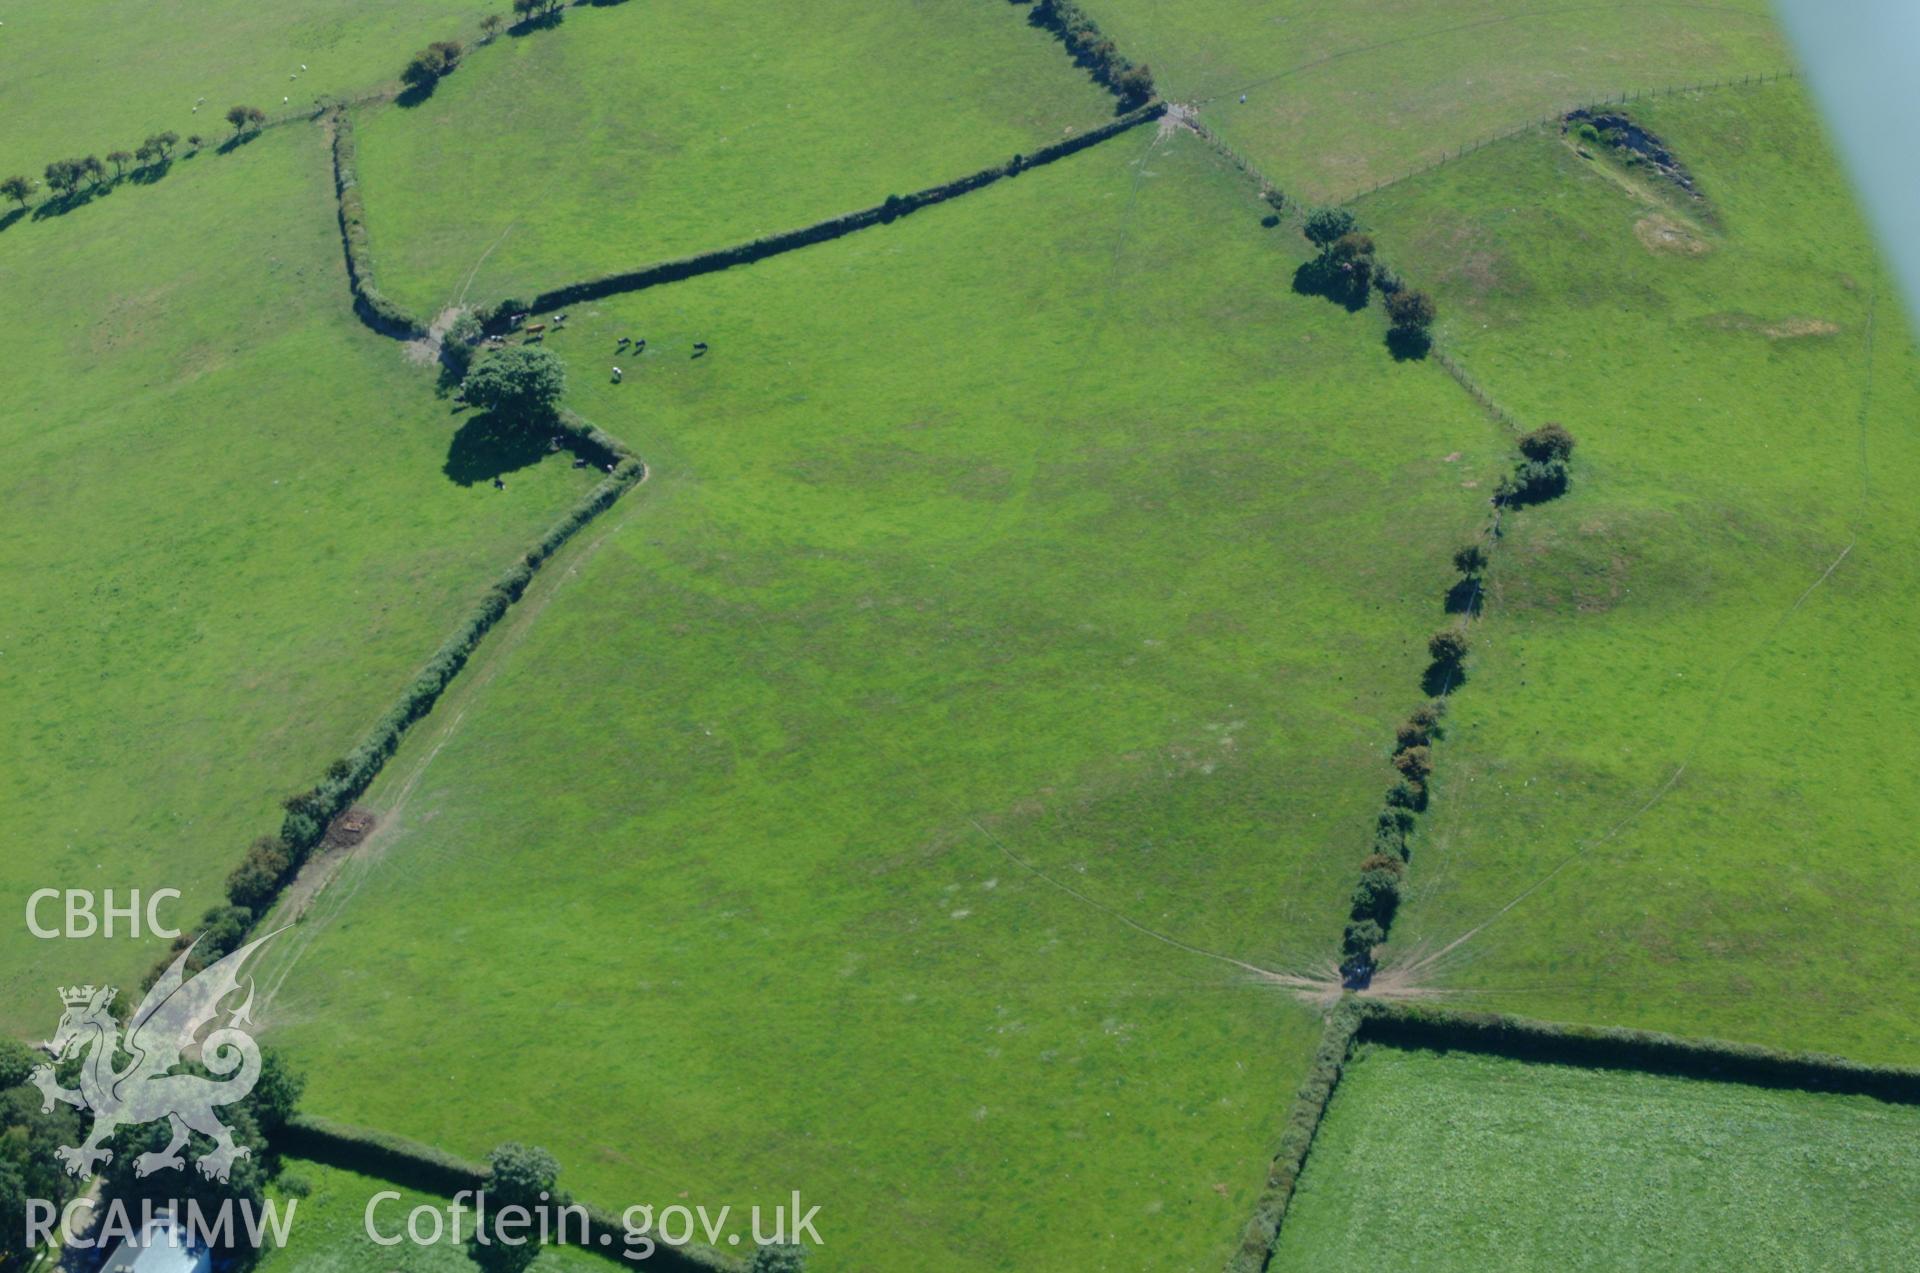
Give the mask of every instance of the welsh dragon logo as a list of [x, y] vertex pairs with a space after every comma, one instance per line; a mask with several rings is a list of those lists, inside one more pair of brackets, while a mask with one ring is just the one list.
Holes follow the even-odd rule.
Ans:
[[[271, 933], [228, 954], [189, 979], [184, 973], [193, 948], [184, 950], [148, 992], [126, 1026], [125, 1038], [110, 1009], [118, 991], [113, 987], [80, 986], [60, 989], [65, 1010], [53, 1039], [41, 1045], [59, 1064], [84, 1051], [77, 1089], [60, 1088], [53, 1065], [40, 1065], [29, 1078], [44, 1094], [43, 1111], [61, 1102], [95, 1114], [92, 1130], [81, 1146], [61, 1146], [57, 1151], [69, 1174], [85, 1179], [113, 1156], [103, 1143], [117, 1128], [168, 1119], [172, 1138], [164, 1150], [140, 1154], [134, 1165], [137, 1176], [184, 1166], [190, 1131], [212, 1138], [216, 1146], [196, 1159], [197, 1168], [206, 1178], [226, 1182], [234, 1160], [250, 1155], [215, 1114], [215, 1108], [242, 1100], [257, 1082], [262, 1064], [258, 1045], [245, 1030], [254, 998], [250, 977], [244, 1002], [229, 1012], [226, 1024], [197, 1040], [200, 1031], [221, 1013], [221, 1002], [240, 988], [239, 970], [253, 952], [275, 934]], [[215, 1078], [170, 1072], [194, 1055]], [[114, 1063], [122, 1054], [129, 1059], [117, 1070]]]

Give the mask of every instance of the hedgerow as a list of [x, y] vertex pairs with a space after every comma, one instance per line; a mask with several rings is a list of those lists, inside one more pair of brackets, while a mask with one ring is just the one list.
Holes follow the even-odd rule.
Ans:
[[1471, 1051], [1533, 1063], [1620, 1070], [1776, 1088], [1865, 1096], [1900, 1104], [1920, 1104], [1920, 1068], [1866, 1063], [1842, 1057], [1705, 1038], [1691, 1038], [1635, 1029], [1559, 1023], [1417, 1003], [1363, 999], [1348, 995], [1329, 1014], [1320, 1046], [1289, 1115], [1268, 1179], [1226, 1273], [1262, 1273], [1271, 1258], [1308, 1153], [1344, 1067], [1357, 1045], [1376, 1043], [1394, 1047]]
[[1086, 68], [1096, 81], [1116, 95], [1123, 111], [1135, 108], [1153, 98], [1155, 88], [1150, 68], [1144, 64], [1136, 64], [1122, 54], [1111, 39], [1105, 36], [1096, 23], [1074, 0], [1036, 0], [1030, 15], [1030, 22], [1053, 33], [1074, 57], [1076, 63]]
[[375, 285], [363, 204], [357, 182], [356, 145], [348, 111], [336, 106], [326, 116], [331, 133], [337, 208], [350, 286], [357, 314], [371, 327], [385, 335], [414, 340], [426, 334], [426, 326], [380, 292]]
[[[361, 1173], [423, 1192], [444, 1196], [481, 1188], [489, 1175], [488, 1165], [389, 1132], [355, 1126], [298, 1112], [290, 1117], [276, 1138], [275, 1150], [336, 1168]], [[582, 1248], [627, 1266], [708, 1273], [731, 1273], [741, 1266], [710, 1247], [671, 1247], [656, 1240], [655, 1253], [642, 1261], [625, 1258], [625, 1228], [618, 1214], [583, 1203], [587, 1216], [586, 1242]]]
[[1227, 1265], [1227, 1273], [1261, 1273], [1265, 1268], [1313, 1140], [1351, 1050], [1364, 1015], [1361, 1005], [1348, 995], [1329, 1013], [1319, 1046], [1290, 1111], [1263, 1190], [1243, 1234], [1242, 1242]]
[[1826, 1054], [1791, 1051], [1709, 1038], [1690, 1038], [1627, 1028], [1558, 1023], [1422, 1004], [1365, 1002], [1360, 1038], [1403, 1047], [1473, 1050], [1531, 1062], [1634, 1071], [1801, 1090], [1864, 1095], [1902, 1104], [1920, 1104], [1920, 1068], [1872, 1064]]
[[[1432, 696], [1396, 727], [1390, 762], [1401, 778], [1388, 789], [1354, 890], [1341, 941], [1341, 973], [1349, 986], [1364, 987], [1371, 978], [1377, 947], [1388, 939], [1404, 885], [1401, 872], [1383, 873], [1378, 863], [1389, 858], [1410, 862], [1417, 814], [1426, 811], [1436, 760], [1434, 751], [1449, 694], [1462, 682], [1470, 645], [1464, 624], [1441, 629], [1430, 636], [1426, 648], [1432, 660], [1424, 680]], [[1457, 593], [1466, 588], [1466, 619], [1478, 612], [1481, 578], [1491, 561], [1491, 547], [1498, 542], [1503, 511], [1562, 494], [1568, 486], [1568, 463], [1577, 443], [1569, 431], [1557, 423], [1548, 423], [1516, 440], [1520, 456], [1511, 475], [1502, 479], [1495, 491], [1493, 520], [1480, 539], [1456, 550], [1451, 560], [1462, 576], [1449, 593], [1449, 610]], [[1309, 219], [1308, 236], [1333, 246], [1365, 237], [1353, 230], [1351, 217], [1336, 210], [1322, 210]], [[1372, 248], [1370, 239], [1356, 247]]]
[[748, 242], [550, 289], [527, 300], [514, 299], [501, 302], [479, 314], [488, 331], [497, 332], [507, 329], [511, 315], [522, 312], [543, 312], [723, 270], [826, 241], [893, 220], [1039, 166], [1051, 163], [1163, 115], [1166, 105], [1155, 102], [1075, 136], [949, 182], [906, 195], [890, 195], [877, 205]]
[[578, 531], [646, 475], [645, 466], [623, 442], [570, 413], [561, 412], [553, 425], [575, 440], [576, 449], [590, 449], [608, 457], [611, 471], [490, 586], [460, 626], [447, 638], [392, 705], [353, 749], [329, 765], [319, 783], [284, 800], [285, 815], [277, 836], [257, 838], [226, 882], [227, 904], [210, 909], [193, 929], [182, 933], [147, 975], [150, 985], [181, 951], [199, 940], [193, 963], [200, 966], [238, 947], [325, 837], [330, 826], [372, 782], [412, 725], [430, 711], [485, 636], [523, 592], [538, 569]]
[[486, 1165], [387, 1132], [353, 1126], [298, 1112], [286, 1121], [279, 1149], [287, 1154], [377, 1177], [426, 1192], [449, 1195], [462, 1190], [478, 1188], [486, 1174]]

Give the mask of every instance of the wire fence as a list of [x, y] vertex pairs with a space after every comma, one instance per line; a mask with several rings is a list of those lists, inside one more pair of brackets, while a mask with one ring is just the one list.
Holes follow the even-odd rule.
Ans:
[[1461, 365], [1437, 343], [1429, 350], [1429, 358], [1440, 366], [1485, 410], [1488, 415], [1516, 434], [1525, 431], [1521, 421], [1497, 402]]
[[1787, 69], [1701, 83], [1625, 90], [1618, 94], [1573, 104], [1504, 130], [1459, 143], [1394, 176], [1383, 179], [1338, 201], [1348, 203], [1472, 154], [1489, 145], [1516, 137], [1542, 127], [1558, 124], [1574, 111], [1591, 110], [1680, 94], [1759, 86], [1797, 77], [1796, 70]]

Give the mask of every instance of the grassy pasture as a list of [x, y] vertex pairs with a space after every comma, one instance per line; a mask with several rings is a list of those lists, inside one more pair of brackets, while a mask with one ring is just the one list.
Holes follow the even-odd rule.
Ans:
[[[1128, 925], [1273, 968], [1328, 967], [1381, 789], [1392, 723], [1414, 699], [1451, 546], [1482, 516], [1486, 474], [1505, 444], [1435, 368], [1391, 361], [1374, 325], [1288, 290], [1298, 239], [1259, 230], [1251, 190], [1188, 134], [1155, 144], [1146, 132], [884, 228], [738, 270], [586, 308], [551, 346], [571, 358], [582, 411], [639, 442], [656, 467], [600, 536], [559, 563], [541, 620], [485, 658], [473, 692], [403, 750], [374, 794], [394, 830], [320, 901], [268, 1017], [312, 1077], [308, 1107], [474, 1153], [507, 1136], [547, 1143], [579, 1192], [608, 1206], [678, 1194], [739, 1205], [799, 1190], [824, 1205], [821, 1268], [1216, 1268], [1237, 1239], [1320, 1024], [1306, 1008], [1234, 968]], [[603, 382], [617, 332], [652, 341], [619, 387]], [[417, 1059], [373, 1072], [355, 1061], [373, 1048]]]
[[1494, 570], [1488, 619], [1442, 756], [1434, 838], [1415, 860], [1416, 898], [1395, 931], [1402, 949], [1437, 949], [1514, 903], [1433, 972], [1475, 1002], [1549, 1018], [1625, 1024], [1908, 1062], [1920, 1057], [1920, 996], [1909, 935], [1920, 883], [1909, 845], [1920, 802], [1911, 598], [1920, 582], [1920, 525], [1909, 493], [1920, 476], [1920, 372], [1910, 332], [1805, 100], [1791, 84], [1635, 107], [1698, 176], [1712, 210], [1687, 209], [1623, 169], [1581, 159], [1555, 135], [1529, 136], [1455, 163], [1361, 205], [1393, 260], [1439, 293], [1444, 341], [1496, 397], [1528, 420], [1561, 419], [1582, 440], [1572, 497], [1519, 516]]
[[1598, 96], [1784, 69], [1791, 59], [1763, 0], [1734, 0], [1730, 3], [1546, 6], [1508, 0], [1369, 0], [1335, 5], [1257, 0], [1084, 0], [1085, 6], [1129, 57], [1150, 63], [1163, 96], [1202, 105], [1202, 119], [1287, 193], [1305, 201], [1342, 200], [1470, 141]]
[[140, 0], [98, 0], [84, 5], [55, 0], [14, 0], [0, 21], [0, 81], [7, 95], [7, 122], [0, 134], [0, 177], [18, 171], [38, 177], [47, 161], [135, 146], [146, 136], [164, 130], [218, 137], [230, 131], [221, 116], [236, 101], [273, 113], [310, 105], [320, 95], [351, 93], [394, 80], [411, 52], [433, 39], [474, 35], [483, 7], [461, 0], [410, 0], [405, 5], [371, 6], [348, 0], [278, 0], [271, 4], [202, 0], [191, 6], [153, 4]]
[[368, 112], [359, 127], [362, 185], [383, 289], [414, 311], [431, 314], [458, 297], [483, 303], [789, 229], [977, 170], [1112, 117], [1114, 100], [1071, 64], [1058, 45], [1002, 2], [874, 6], [839, 0], [801, 6], [754, 0], [726, 6], [638, 5], [571, 12], [560, 28], [496, 41], [417, 106], [396, 105]]
[[1316, 1138], [1271, 1266], [1276, 1273], [1365, 1267], [1386, 1270], [1757, 1268], [1788, 1270], [1884, 1269], [1906, 1265], [1920, 1236], [1912, 1201], [1920, 1187], [1920, 1164], [1911, 1151], [1920, 1130], [1920, 1110], [1865, 1098], [1762, 1089], [1690, 1079], [1527, 1063], [1480, 1055], [1373, 1047], [1349, 1065]]
[[357, 324], [349, 311], [321, 134], [305, 127], [272, 132], [228, 157], [187, 159], [155, 187], [124, 186], [68, 217], [21, 223], [0, 237], [0, 338], [7, 350], [7, 410], [0, 415], [0, 527], [9, 561], [0, 583], [0, 894], [11, 920], [0, 929], [0, 1021], [12, 1032], [45, 1031], [57, 1014], [55, 983], [136, 981], [163, 944], [136, 940], [40, 941], [21, 922], [26, 895], [36, 887], [179, 888], [187, 895], [168, 918], [190, 922], [213, 902], [251, 837], [278, 827], [277, 798], [311, 780], [375, 717], [489, 582], [584, 486], [583, 477], [558, 464], [515, 473], [505, 494], [445, 477], [454, 428], [427, 372]]

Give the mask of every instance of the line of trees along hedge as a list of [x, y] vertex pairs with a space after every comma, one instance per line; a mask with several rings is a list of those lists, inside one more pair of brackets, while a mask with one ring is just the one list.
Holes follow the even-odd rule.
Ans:
[[[1511, 475], [1502, 478], [1493, 497], [1493, 518], [1479, 539], [1456, 550], [1452, 562], [1461, 576], [1447, 593], [1446, 610], [1461, 615], [1460, 626], [1442, 628], [1428, 639], [1429, 665], [1422, 686], [1432, 695], [1397, 727], [1391, 762], [1400, 778], [1386, 793], [1350, 902], [1349, 918], [1342, 934], [1340, 972], [1349, 987], [1364, 987], [1371, 980], [1378, 948], [1389, 940], [1412, 854], [1411, 837], [1428, 805], [1430, 780], [1435, 770], [1434, 743], [1441, 736], [1448, 696], [1464, 679], [1463, 665], [1471, 647], [1465, 627], [1479, 611], [1492, 547], [1500, 541], [1504, 510], [1559, 496], [1569, 488], [1569, 463], [1577, 442], [1560, 424], [1550, 422], [1517, 438], [1520, 456]], [[1305, 232], [1316, 242], [1342, 243], [1354, 236], [1350, 215], [1338, 210], [1323, 210], [1310, 217]]]
[[1116, 96], [1123, 111], [1135, 108], [1153, 98], [1155, 89], [1150, 68], [1145, 64], [1137, 64], [1126, 58], [1075, 0], [1037, 0], [1031, 11], [1030, 21], [1054, 34], [1072, 54], [1076, 63], [1088, 69], [1093, 78]]
[[1227, 1273], [1262, 1273], [1269, 1259], [1315, 1135], [1335, 1089], [1365, 1014], [1361, 1004], [1349, 996], [1344, 998], [1328, 1016], [1317, 1052], [1291, 1109], [1264, 1187], [1239, 1247], [1227, 1265]]
[[[448, 1197], [462, 1191], [480, 1189], [489, 1176], [489, 1166], [386, 1131], [359, 1127], [312, 1115], [296, 1114], [287, 1120], [275, 1146], [288, 1155], [367, 1175], [423, 1192]], [[588, 1243], [582, 1247], [624, 1266], [704, 1273], [731, 1273], [742, 1265], [713, 1250], [697, 1246], [678, 1248], [660, 1244], [652, 1258], [631, 1261], [624, 1256], [624, 1228], [619, 1214], [573, 1200], [586, 1209]], [[603, 1233], [612, 1239], [604, 1245], [599, 1240]]]
[[149, 985], [182, 949], [205, 937], [193, 960], [200, 966], [239, 946], [322, 841], [331, 825], [372, 782], [414, 722], [427, 715], [486, 635], [524, 591], [539, 568], [577, 532], [646, 475], [645, 466], [622, 441], [565, 411], [550, 422], [580, 443], [597, 447], [614, 458], [614, 470], [570, 509], [492, 585], [460, 627], [448, 637], [399, 698], [351, 751], [330, 765], [320, 783], [285, 800], [285, 815], [278, 835], [256, 840], [227, 882], [228, 904], [210, 909], [192, 931], [183, 933], [147, 976]]
[[621, 293], [636, 291], [725, 269], [833, 239], [875, 225], [889, 223], [916, 210], [952, 199], [1032, 168], [1049, 164], [1159, 117], [1166, 111], [1165, 103], [1152, 103], [1093, 129], [950, 182], [905, 195], [891, 195], [882, 203], [805, 226], [702, 254], [656, 263], [636, 270], [607, 275], [541, 292], [529, 301], [506, 299], [481, 314], [488, 331], [505, 330], [510, 315], [521, 311], [543, 312]]
[[425, 334], [426, 326], [380, 292], [375, 285], [363, 205], [357, 182], [356, 145], [349, 114], [338, 107], [329, 113], [338, 216], [355, 310], [365, 324], [384, 335], [404, 339], [416, 339]]
[[1920, 1068], [1870, 1064], [1824, 1054], [1797, 1052], [1707, 1038], [1692, 1038], [1624, 1028], [1556, 1023], [1506, 1015], [1417, 1004], [1389, 1004], [1367, 1003], [1359, 1038], [1396, 1046], [1487, 1053], [1524, 1061], [1679, 1076], [1775, 1088], [1864, 1095], [1902, 1104], [1920, 1104]]

